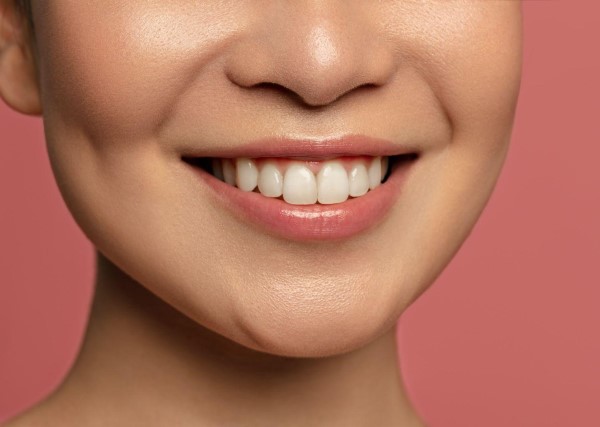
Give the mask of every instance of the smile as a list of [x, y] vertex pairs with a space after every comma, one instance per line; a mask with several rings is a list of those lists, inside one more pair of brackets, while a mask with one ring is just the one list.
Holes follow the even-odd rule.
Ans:
[[289, 204], [300, 205], [341, 203], [352, 197], [360, 197], [379, 186], [387, 176], [390, 166], [389, 157], [344, 157], [323, 161], [304, 161], [282, 158], [256, 158], [218, 159], [194, 158], [186, 160], [191, 164], [202, 168], [220, 180], [243, 191], [255, 191], [267, 197], [281, 198]]
[[389, 142], [362, 137], [352, 137], [323, 143], [288, 140], [268, 140], [220, 153], [194, 153], [183, 155], [182, 159], [212, 191], [214, 198], [238, 218], [285, 238], [297, 240], [322, 240], [346, 238], [361, 232], [381, 222], [397, 199], [407, 173], [419, 156], [416, 150], [395, 146]]

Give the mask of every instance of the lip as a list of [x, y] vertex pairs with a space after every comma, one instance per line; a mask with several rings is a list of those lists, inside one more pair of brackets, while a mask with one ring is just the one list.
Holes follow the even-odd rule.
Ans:
[[319, 139], [292, 139], [281, 137], [258, 139], [243, 145], [227, 148], [212, 148], [206, 147], [183, 150], [182, 157], [211, 157], [230, 158], [247, 157], [251, 158], [268, 157], [290, 157], [311, 160], [324, 160], [331, 158], [346, 156], [393, 156], [418, 152], [420, 147], [415, 146], [395, 144], [388, 140], [380, 138], [369, 137], [362, 135], [348, 135], [348, 136]]
[[241, 221], [262, 231], [288, 240], [305, 241], [321, 241], [345, 239], [363, 233], [384, 221], [392, 207], [401, 194], [402, 186], [410, 169], [418, 156], [418, 151], [412, 148], [397, 145], [385, 140], [359, 136], [353, 136], [349, 138], [312, 141], [280, 138], [255, 141], [238, 148], [190, 155], [201, 157], [289, 157], [324, 160], [331, 157], [364, 155], [371, 156], [391, 156], [408, 154], [415, 155], [395, 164], [387, 180], [376, 188], [361, 196], [336, 204], [293, 205], [276, 198], [270, 198], [255, 192], [245, 192], [218, 179], [203, 169], [184, 162], [190, 169], [210, 191], [215, 201]]

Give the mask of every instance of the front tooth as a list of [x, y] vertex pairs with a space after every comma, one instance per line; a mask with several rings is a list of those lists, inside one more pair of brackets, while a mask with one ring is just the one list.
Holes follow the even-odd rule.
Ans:
[[354, 165], [350, 171], [349, 176], [349, 192], [350, 196], [355, 197], [361, 196], [367, 193], [369, 189], [369, 178], [368, 174], [367, 169], [363, 163], [359, 163]]
[[267, 162], [262, 166], [258, 179], [258, 186], [260, 193], [268, 197], [280, 197], [283, 193], [283, 176], [277, 167], [273, 163]]
[[235, 186], [236, 180], [236, 172], [235, 167], [232, 161], [228, 159], [224, 159], [222, 165], [223, 167], [223, 171], [225, 182], [229, 184], [230, 185]]
[[253, 160], [246, 158], [238, 158], [236, 162], [236, 167], [237, 171], [236, 180], [237, 187], [243, 191], [249, 192], [254, 190], [257, 185], [258, 175], [258, 171], [256, 166]]
[[339, 203], [347, 200], [349, 193], [349, 184], [348, 175], [345, 169], [340, 162], [335, 161], [331, 161], [323, 164], [317, 176], [318, 196], [318, 201], [323, 204], [328, 204]]
[[285, 201], [291, 204], [314, 204], [317, 200], [317, 185], [315, 177], [312, 171], [302, 164], [294, 163], [289, 166], [286, 171], [283, 182], [283, 197]]
[[369, 179], [369, 188], [372, 190], [381, 184], [381, 157], [375, 157], [372, 161], [368, 171]]

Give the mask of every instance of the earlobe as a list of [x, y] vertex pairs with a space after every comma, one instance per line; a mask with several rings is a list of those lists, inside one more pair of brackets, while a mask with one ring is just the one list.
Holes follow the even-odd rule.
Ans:
[[15, 9], [13, 1], [0, 0], [0, 97], [13, 109], [24, 114], [35, 115], [40, 115], [42, 112], [39, 87], [35, 69], [36, 65], [31, 50], [26, 23]]

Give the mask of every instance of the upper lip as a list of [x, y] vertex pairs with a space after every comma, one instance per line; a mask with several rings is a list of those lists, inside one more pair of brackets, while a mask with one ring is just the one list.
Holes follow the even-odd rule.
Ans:
[[417, 147], [404, 144], [398, 144], [386, 139], [367, 136], [359, 134], [353, 134], [340, 137], [297, 139], [283, 137], [269, 137], [257, 139], [234, 147], [222, 148], [201, 147], [186, 150], [181, 157], [208, 157], [231, 158], [247, 157], [251, 158], [270, 157], [288, 157], [306, 159], [323, 159], [347, 156], [393, 156], [418, 152]]

